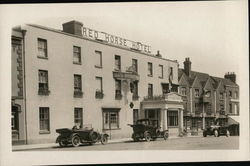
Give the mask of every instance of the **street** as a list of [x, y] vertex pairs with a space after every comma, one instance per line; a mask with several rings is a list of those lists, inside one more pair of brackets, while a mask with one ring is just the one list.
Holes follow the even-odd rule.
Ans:
[[215, 137], [213, 136], [209, 136], [207, 137], [191, 137], [175, 138], [169, 139], [165, 141], [161, 138], [157, 139], [156, 141], [152, 141], [148, 142], [144, 141], [138, 142], [128, 141], [117, 143], [112, 143], [104, 145], [99, 144], [89, 145], [82, 145], [78, 147], [74, 147], [70, 146], [62, 148], [58, 146], [52, 147], [51, 148], [37, 149], [32, 151], [86, 151], [99, 150], [97, 151], [106, 150], [206, 150], [211, 149], [209, 150], [222, 149], [238, 149], [239, 145], [239, 137], [237, 136], [226, 137], [226, 136]]

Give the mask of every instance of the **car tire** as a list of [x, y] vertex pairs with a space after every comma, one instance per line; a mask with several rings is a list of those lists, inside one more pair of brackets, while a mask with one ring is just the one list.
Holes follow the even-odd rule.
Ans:
[[219, 137], [219, 133], [218, 130], [214, 130], [214, 135], [215, 137]]
[[102, 145], [106, 145], [108, 142], [108, 138], [105, 134], [103, 137], [102, 135], [101, 142]]
[[98, 138], [98, 133], [94, 131], [92, 131], [91, 133], [90, 131], [89, 138], [91, 142], [97, 142]]
[[145, 136], [145, 140], [148, 142], [150, 142], [151, 138], [151, 134], [148, 132], [146, 132], [144, 138]]
[[228, 129], [226, 132], [226, 136], [229, 137], [230, 135], [230, 133]]
[[168, 138], [168, 132], [164, 132], [163, 136], [164, 140], [167, 140]]
[[81, 141], [79, 136], [78, 135], [74, 135], [76, 136], [73, 136], [71, 141], [73, 146], [76, 147], [78, 147], [79, 146]]
[[61, 147], [65, 147], [69, 144], [66, 142], [64, 142], [66, 141], [62, 139], [60, 140], [59, 141], [59, 146]]

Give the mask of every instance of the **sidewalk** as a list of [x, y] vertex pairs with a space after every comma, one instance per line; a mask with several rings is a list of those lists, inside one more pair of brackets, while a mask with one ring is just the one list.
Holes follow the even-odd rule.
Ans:
[[[36, 149], [43, 149], [57, 147], [60, 145], [57, 143], [47, 143], [45, 144], [37, 144], [21, 145], [13, 145], [12, 147], [12, 151], [18, 151]], [[119, 143], [127, 141], [132, 141], [132, 138], [122, 138], [124, 139], [120, 139], [108, 140], [108, 144], [117, 143]], [[189, 135], [181, 137], [177, 136], [172, 136], [167, 139], [174, 139], [190, 137], [192, 138], [193, 137], [202, 137], [201, 135], [191, 136], [193, 135]]]

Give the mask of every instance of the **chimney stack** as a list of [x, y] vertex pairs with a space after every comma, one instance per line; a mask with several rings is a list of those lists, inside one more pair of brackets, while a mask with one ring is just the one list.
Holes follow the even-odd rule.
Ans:
[[63, 32], [64, 32], [76, 35], [82, 36], [82, 30], [83, 24], [81, 22], [73, 20], [73, 21], [68, 22], [63, 24], [62, 27], [63, 25]]
[[158, 57], [162, 57], [162, 55], [161, 55], [159, 50], [158, 49], [156, 56]]
[[233, 72], [229, 72], [225, 74], [224, 77], [224, 78], [229, 80], [235, 83], [236, 83], [236, 74]]
[[189, 58], [190, 57], [186, 58], [185, 57], [184, 66], [184, 71], [188, 77], [189, 75], [190, 77], [191, 69], [191, 62]]

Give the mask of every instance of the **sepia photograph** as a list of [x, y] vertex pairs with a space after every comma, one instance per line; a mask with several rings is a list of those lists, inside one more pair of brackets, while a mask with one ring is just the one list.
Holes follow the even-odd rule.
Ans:
[[242, 161], [249, 160], [249, 79], [248, 0], [234, 1], [186, 1], [146, 2], [41, 4], [0, 4], [0, 34], [3, 39], [1, 43], [0, 78], [4, 81], [0, 83], [1, 103], [1, 146], [0, 165], [96, 164], [127, 163], [144, 163]]

